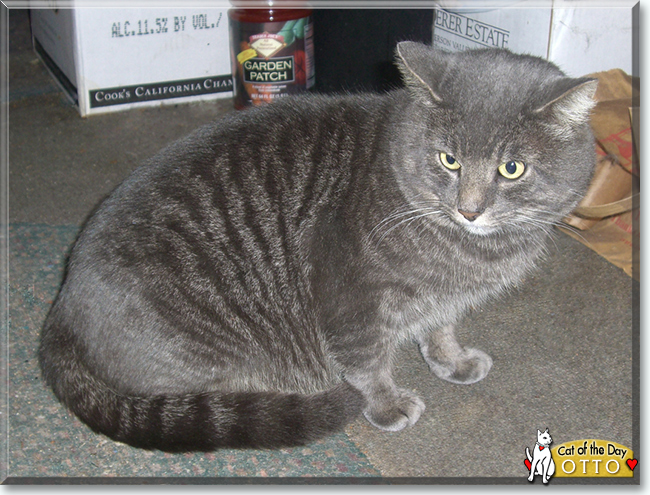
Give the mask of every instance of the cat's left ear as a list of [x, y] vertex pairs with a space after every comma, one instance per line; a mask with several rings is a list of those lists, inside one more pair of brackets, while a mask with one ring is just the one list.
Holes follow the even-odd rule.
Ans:
[[397, 44], [396, 51], [397, 58], [396, 61], [407, 87], [414, 93], [422, 103], [428, 106], [434, 106], [442, 101], [440, 97], [432, 87], [429, 81], [434, 81], [435, 69], [435, 55], [432, 48], [426, 45], [420, 43], [405, 41]]
[[554, 118], [559, 124], [571, 126], [582, 125], [588, 121], [591, 111], [596, 103], [594, 97], [598, 82], [596, 79], [584, 78], [563, 78], [553, 84], [548, 101], [538, 108], [534, 113], [547, 115]]

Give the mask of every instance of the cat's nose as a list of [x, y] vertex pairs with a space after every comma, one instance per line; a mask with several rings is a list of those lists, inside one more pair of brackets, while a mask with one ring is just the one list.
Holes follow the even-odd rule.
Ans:
[[472, 211], [474, 212], [466, 211], [458, 208], [458, 212], [469, 221], [472, 222], [483, 212], [481, 211]]

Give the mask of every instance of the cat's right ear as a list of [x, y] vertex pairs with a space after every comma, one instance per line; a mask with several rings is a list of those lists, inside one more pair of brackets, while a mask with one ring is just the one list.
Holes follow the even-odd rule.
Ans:
[[535, 113], [548, 116], [563, 126], [580, 125], [588, 121], [591, 111], [596, 103], [594, 98], [598, 83], [598, 80], [590, 78], [564, 78], [555, 82], [551, 87], [549, 101], [536, 110]]
[[417, 98], [420, 101], [427, 106], [435, 106], [443, 100], [440, 97], [427, 81], [434, 81], [434, 76], [435, 59], [432, 47], [419, 43], [406, 41], [398, 43], [396, 49], [396, 59], [397, 65], [401, 72], [406, 85]]

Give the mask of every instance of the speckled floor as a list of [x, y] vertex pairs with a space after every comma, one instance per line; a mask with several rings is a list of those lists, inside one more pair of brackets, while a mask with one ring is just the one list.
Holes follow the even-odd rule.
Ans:
[[396, 433], [380, 432], [362, 418], [350, 425], [344, 433], [304, 448], [275, 451], [221, 451], [209, 454], [175, 455], [137, 450], [97, 435], [67, 413], [41, 381], [35, 354], [40, 328], [58, 288], [67, 253], [84, 218], [105, 195], [143, 160], [165, 145], [233, 109], [230, 99], [203, 105], [157, 107], [82, 119], [54, 84], [31, 49], [26, 11], [12, 10], [10, 16], [10, 195], [9, 266], [8, 433], [3, 450], [9, 455], [3, 468], [5, 483], [64, 482], [121, 482], [244, 483], [302, 481], [358, 483], [527, 483], [523, 449], [534, 445], [537, 428], [549, 427], [556, 444], [585, 437], [615, 441], [639, 452], [639, 346], [638, 283], [572, 238], [559, 234], [549, 249], [549, 257], [521, 288], [469, 315], [459, 328], [460, 342], [488, 351], [495, 363], [486, 380], [468, 387], [442, 382], [431, 375], [414, 347], [406, 348], [397, 356], [397, 384], [417, 391], [428, 407], [415, 427]]
[[285, 449], [277, 451], [225, 450], [214, 453], [176, 455], [135, 449], [94, 434], [66, 411], [42, 384], [35, 354], [40, 329], [61, 281], [66, 253], [78, 231], [77, 226], [57, 226], [26, 224], [15, 224], [10, 226], [10, 319], [11, 335], [9, 352], [10, 388], [9, 466], [11, 478], [54, 477], [261, 477], [315, 477], [322, 478], [379, 476], [380, 474], [344, 433], [303, 448]]

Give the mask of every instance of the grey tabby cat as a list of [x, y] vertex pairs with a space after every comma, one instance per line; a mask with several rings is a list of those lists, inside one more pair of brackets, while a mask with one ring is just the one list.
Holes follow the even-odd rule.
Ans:
[[572, 210], [588, 186], [595, 161], [589, 118], [596, 81], [570, 78], [545, 60], [492, 49], [445, 55], [418, 43], [399, 43], [396, 55], [407, 86], [384, 95], [312, 96], [281, 101], [260, 109], [238, 113], [199, 130], [161, 152], [120, 185], [87, 222], [71, 254], [65, 281], [44, 327], [39, 357], [45, 379], [60, 400], [94, 430], [137, 447], [177, 451], [240, 447], [270, 448], [308, 443], [338, 430], [361, 413], [376, 427], [394, 432], [415, 423], [426, 408], [420, 397], [395, 385], [392, 376], [393, 355], [400, 344], [415, 341], [435, 376], [457, 383], [472, 383], [485, 378], [493, 362], [483, 351], [462, 347], [454, 338], [454, 325], [469, 310], [517, 283], [534, 267], [554, 224]]

